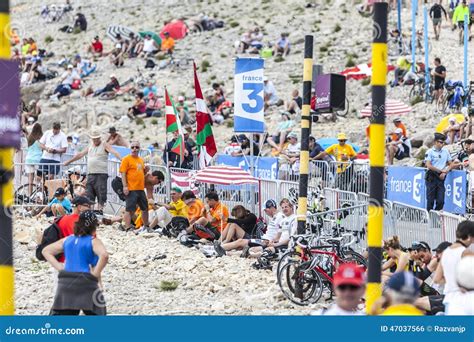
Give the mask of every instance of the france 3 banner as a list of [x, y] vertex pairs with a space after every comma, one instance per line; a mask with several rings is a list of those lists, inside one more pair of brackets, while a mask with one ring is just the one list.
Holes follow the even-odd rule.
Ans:
[[[391, 201], [397, 202], [416, 207], [426, 209], [426, 189], [425, 174], [426, 170], [424, 168], [406, 167], [388, 167], [387, 195], [387, 199]], [[467, 182], [467, 176], [465, 171], [454, 170], [449, 172], [445, 180], [445, 202], [443, 210], [451, 213], [460, 214], [465, 214], [466, 210]]]
[[234, 131], [244, 133], [265, 133], [264, 120], [264, 94], [263, 71], [264, 63], [263, 59], [257, 58], [237, 58], [235, 66], [234, 85]]

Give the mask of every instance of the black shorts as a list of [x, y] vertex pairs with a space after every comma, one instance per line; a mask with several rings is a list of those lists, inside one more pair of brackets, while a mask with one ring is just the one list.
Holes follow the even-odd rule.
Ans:
[[87, 177], [86, 191], [86, 195], [91, 201], [95, 201], [97, 197], [97, 202], [101, 205], [105, 204], [107, 200], [107, 186], [108, 174], [88, 174]]
[[435, 82], [434, 86], [434, 90], [439, 90], [444, 88], [444, 81], [440, 81], [442, 82]]
[[444, 295], [433, 295], [435, 296], [430, 296], [428, 297], [431, 309], [430, 314], [433, 315], [434, 315], [440, 312], [444, 312], [445, 310], [445, 306], [443, 303], [443, 301], [445, 297]]
[[397, 160], [401, 160], [405, 158], [409, 157], [409, 152], [404, 149], [400, 148], [399, 148], [396, 154], [395, 153], [395, 157]]
[[[51, 174], [53, 175], [57, 175], [60, 171], [60, 162], [55, 160], [45, 159], [42, 158], [39, 163], [40, 164], [37, 171], [37, 175], [40, 176]], [[58, 164], [56, 165], [40, 165], [42, 164]]]
[[131, 212], [135, 212], [137, 206], [143, 211], [148, 210], [148, 203], [145, 192], [144, 190], [134, 190], [129, 192], [128, 196], [126, 196], [126, 211]]
[[464, 28], [464, 21], [459, 21], [458, 24], [458, 28], [463, 30]]

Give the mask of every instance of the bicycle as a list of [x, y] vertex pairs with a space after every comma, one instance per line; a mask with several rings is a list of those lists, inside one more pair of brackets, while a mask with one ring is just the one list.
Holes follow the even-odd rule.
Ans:
[[415, 99], [419, 97], [425, 99], [427, 94], [429, 102], [430, 103], [432, 103], [434, 99], [433, 93], [434, 89], [434, 85], [432, 80], [430, 83], [428, 89], [428, 93], [426, 93], [426, 81], [424, 77], [419, 77], [414, 83], [411, 89], [409, 94], [409, 98], [410, 102], [414, 101]]
[[330, 297], [332, 297], [333, 291], [333, 274], [341, 263], [355, 263], [366, 269], [367, 265], [364, 258], [354, 251], [345, 255], [341, 247], [341, 242], [344, 237], [328, 239], [327, 241], [328, 245], [309, 247], [310, 245], [302, 237], [297, 237], [293, 239], [296, 246], [294, 256], [287, 258], [288, 262], [283, 265], [277, 274], [278, 283], [285, 297], [297, 305], [306, 305], [316, 303], [321, 297], [325, 287], [330, 291]]

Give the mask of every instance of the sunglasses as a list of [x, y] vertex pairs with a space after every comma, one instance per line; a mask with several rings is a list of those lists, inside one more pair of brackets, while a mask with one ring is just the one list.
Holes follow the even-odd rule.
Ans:
[[437, 140], [438, 143], [445, 144], [445, 141]]
[[141, 147], [137, 146], [131, 146], [131, 149], [138, 149]]
[[361, 288], [362, 287], [354, 285], [348, 284], [342, 284], [344, 285], [339, 285], [337, 288], [342, 291], [346, 291], [347, 290], [351, 291], [355, 291]]

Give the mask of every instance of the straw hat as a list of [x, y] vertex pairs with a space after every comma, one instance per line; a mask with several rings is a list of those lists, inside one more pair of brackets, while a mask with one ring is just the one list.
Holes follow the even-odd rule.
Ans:
[[89, 137], [92, 139], [96, 139], [101, 137], [101, 132], [97, 129], [92, 129], [90, 133], [89, 132]]

